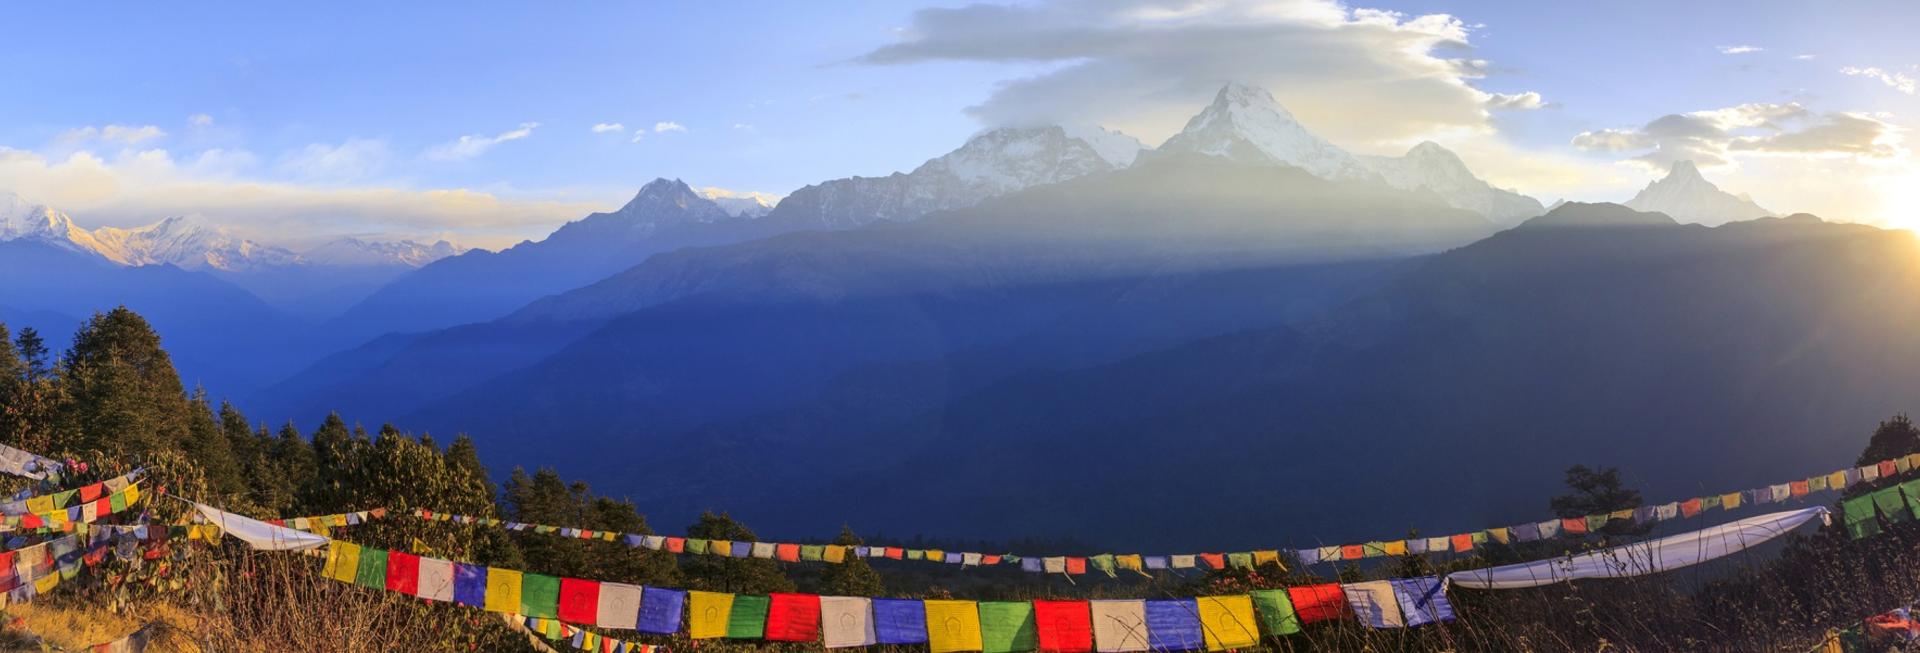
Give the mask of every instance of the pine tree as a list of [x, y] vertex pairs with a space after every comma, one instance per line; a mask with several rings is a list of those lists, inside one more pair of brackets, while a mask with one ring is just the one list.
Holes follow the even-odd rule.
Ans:
[[291, 421], [283, 426], [266, 451], [269, 464], [267, 468], [276, 471], [281, 478], [273, 484], [283, 489], [287, 496], [287, 509], [296, 506], [305, 492], [316, 484], [317, 468], [315, 448], [307, 443]]
[[62, 382], [72, 403], [54, 450], [100, 450], [116, 457], [138, 456], [185, 446], [190, 434], [191, 411], [184, 388], [158, 335], [143, 318], [122, 306], [103, 314], [95, 314], [77, 334], [62, 362]]
[[[4, 406], [0, 408], [0, 436], [16, 446], [33, 451], [50, 451], [54, 431], [56, 414], [62, 405], [62, 388], [48, 366], [48, 350], [43, 340], [33, 328], [22, 328], [12, 346], [6, 348], [18, 357], [18, 368], [7, 378], [12, 380], [10, 389], [1, 389]], [[4, 340], [4, 333], [0, 333], [0, 340]]]
[[1897, 458], [1913, 453], [1920, 453], [1920, 431], [1905, 413], [1900, 413], [1887, 420], [1880, 422], [1868, 443], [1855, 464], [1863, 466]]
[[210, 490], [228, 499], [244, 495], [248, 490], [239, 465], [234, 456], [229, 438], [215, 416], [204, 389], [196, 389], [191, 401], [191, 412], [189, 434], [182, 448], [187, 457], [201, 468]]
[[328, 415], [312, 437], [312, 446], [315, 473], [303, 487], [300, 502], [305, 508], [318, 512], [326, 512], [345, 509], [345, 496], [348, 490], [350, 478], [356, 474], [354, 467], [357, 442], [340, 416], [335, 413]]
[[[691, 556], [680, 566], [690, 588], [702, 590], [762, 594], [772, 592], [792, 592], [795, 585], [784, 573], [777, 561], [762, 559], [707, 556]], [[707, 512], [686, 531], [689, 538], [732, 541], [757, 541], [755, 533], [726, 514]]]
[[[884, 584], [878, 573], [870, 567], [864, 558], [849, 555], [842, 564], [828, 565], [818, 593], [839, 596], [877, 596], [884, 592]], [[832, 542], [837, 545], [856, 546], [864, 544], [863, 540], [856, 535], [849, 526], [844, 525], [840, 535]]]

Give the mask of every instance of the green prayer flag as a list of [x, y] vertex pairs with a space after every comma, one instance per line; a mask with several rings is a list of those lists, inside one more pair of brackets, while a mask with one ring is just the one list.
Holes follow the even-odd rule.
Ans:
[[1385, 555], [1385, 542], [1374, 541], [1376, 542], [1368, 542], [1363, 544], [1363, 557], [1377, 557]]
[[388, 552], [384, 550], [363, 547], [359, 554], [354, 583], [363, 587], [385, 590], [386, 585], [386, 569], [388, 557]]
[[1608, 516], [1604, 514], [1589, 515], [1585, 519], [1586, 525], [1589, 533], [1597, 533], [1605, 526], [1608, 521]]
[[1881, 528], [1875, 516], [1875, 506], [1872, 495], [1862, 495], [1842, 502], [1845, 525], [1852, 539], [1860, 539], [1881, 534]]
[[1908, 481], [1897, 486], [1900, 490], [1905, 499], [1908, 508], [1911, 512], [1913, 517], [1920, 518], [1920, 479], [1916, 479]]
[[733, 639], [758, 639], [763, 637], [770, 604], [770, 597], [765, 595], [736, 595], [729, 615], [725, 637]]
[[1722, 504], [1720, 495], [1710, 495], [1712, 496], [1701, 497], [1701, 510], [1706, 510], [1720, 508]]
[[[1228, 554], [1228, 562], [1230, 567], [1236, 568], [1251, 569], [1253, 565], [1251, 552], [1235, 552]], [[1384, 555], [1386, 546], [1382, 543], [1380, 552]]]
[[1486, 531], [1477, 531], [1470, 534], [1471, 541], [1476, 544], [1485, 544], [1488, 537]]
[[523, 573], [521, 584], [521, 613], [528, 616], [552, 619], [557, 618], [557, 608], [559, 593], [559, 579], [553, 576], [531, 573]]
[[1031, 602], [1003, 602], [987, 601], [978, 604], [982, 649], [983, 653], [1011, 653], [1021, 651], [1030, 651], [1038, 648], [1037, 629]]
[[686, 552], [693, 554], [706, 554], [708, 549], [708, 540], [702, 539], [686, 539], [684, 548]]
[[801, 559], [804, 561], [820, 561], [823, 559], [824, 545], [803, 545], [801, 548]]
[[925, 554], [924, 550], [910, 549], [906, 551], [907, 560], [920, 560], [924, 559]]
[[1110, 554], [1100, 554], [1089, 558], [1090, 564], [1095, 568], [1111, 578], [1117, 577], [1115, 559], [1114, 555]]
[[54, 494], [53, 499], [55, 507], [69, 507], [72, 497], [76, 494], [72, 489]]
[[1872, 492], [1873, 501], [1879, 509], [1880, 514], [1890, 522], [1896, 523], [1906, 521], [1912, 517], [1907, 508], [1899, 486], [1893, 486]]
[[1250, 592], [1260, 622], [1265, 628], [1268, 634], [1275, 636], [1294, 634], [1301, 631], [1301, 625], [1287, 591], [1280, 589], [1269, 589]]
[[110, 506], [113, 512], [117, 513], [125, 510], [127, 506], [125, 495], [120, 492], [114, 492], [109, 497]]

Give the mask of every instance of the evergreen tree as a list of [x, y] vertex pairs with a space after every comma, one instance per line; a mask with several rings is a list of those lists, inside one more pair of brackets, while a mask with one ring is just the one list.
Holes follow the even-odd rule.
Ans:
[[1863, 466], [1897, 458], [1913, 453], [1920, 453], [1920, 431], [1905, 413], [1900, 413], [1887, 420], [1880, 422], [1868, 443], [1855, 464]]
[[[12, 345], [3, 347], [17, 364], [0, 382], [0, 435], [7, 442], [32, 451], [50, 451], [57, 411], [62, 404], [62, 389], [48, 367], [48, 351], [44, 342], [35, 329], [23, 328]], [[0, 342], [5, 340], [5, 332], [0, 330]]]
[[[876, 596], [884, 592], [884, 584], [879, 575], [864, 558], [849, 555], [842, 564], [828, 565], [819, 590], [821, 594], [841, 596]], [[858, 546], [864, 543], [848, 526], [843, 525], [842, 533], [832, 542], [837, 545]]]
[[189, 435], [182, 448], [188, 458], [201, 468], [210, 490], [220, 496], [230, 499], [244, 495], [248, 490], [239, 465], [234, 456], [229, 438], [215, 416], [204, 389], [197, 389], [192, 397]]
[[[1616, 511], [1636, 508], [1643, 504], [1640, 493], [1623, 485], [1618, 468], [1608, 467], [1593, 469], [1580, 464], [1566, 469], [1565, 482], [1572, 493], [1550, 498], [1550, 509], [1558, 516], [1564, 518], [1581, 518], [1591, 515], [1606, 515]], [[1609, 520], [1603, 528], [1602, 533], [1617, 535], [1643, 533], [1651, 529], [1652, 523], [1643, 524], [1627, 520]]]
[[343, 510], [349, 477], [355, 474], [353, 467], [355, 462], [356, 441], [345, 423], [336, 412], [327, 416], [312, 438], [312, 451], [314, 463], [314, 474], [303, 487], [301, 504], [307, 509], [318, 512]]
[[103, 314], [95, 314], [77, 334], [62, 362], [62, 381], [73, 407], [64, 413], [66, 428], [62, 428], [53, 450], [100, 450], [117, 457], [139, 456], [184, 446], [189, 438], [192, 413], [182, 384], [157, 334], [143, 318], [122, 306]]
[[[795, 584], [785, 575], [778, 562], [764, 559], [705, 556], [691, 556], [680, 566], [690, 588], [713, 591], [760, 594], [772, 592], [792, 592]], [[752, 531], [727, 515], [707, 512], [686, 531], [689, 538], [732, 541], [758, 541]]]
[[222, 401], [218, 413], [221, 429], [229, 443], [229, 448], [235, 460], [244, 463], [262, 452], [259, 448], [259, 442], [256, 436], [256, 431], [241, 411], [226, 401]]

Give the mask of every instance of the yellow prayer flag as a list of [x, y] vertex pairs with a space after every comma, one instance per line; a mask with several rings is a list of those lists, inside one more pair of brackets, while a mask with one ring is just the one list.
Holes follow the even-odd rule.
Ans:
[[60, 528], [64, 529], [69, 523], [69, 516], [66, 510], [55, 510], [43, 516], [50, 528]]
[[952, 653], [966, 651], [981, 651], [983, 647], [977, 603], [973, 601], [951, 600], [926, 600], [924, 604], [931, 653]]
[[[1494, 541], [1503, 544], [1508, 544], [1510, 541], [1510, 532], [1508, 527], [1502, 527], [1487, 530], [1489, 537]], [[1631, 510], [1627, 511], [1630, 515]]]
[[824, 548], [824, 560], [829, 563], [839, 564], [844, 562], [846, 554], [846, 547], [841, 545], [830, 545]]
[[131, 506], [138, 502], [140, 495], [139, 484], [131, 484], [124, 490], [125, 502], [126, 505]]
[[[1281, 562], [1278, 550], [1253, 551], [1253, 561], [1256, 566], [1271, 563], [1285, 567]], [[1404, 542], [1402, 546], [1404, 554]]]
[[1908, 464], [1909, 468], [1920, 468], [1920, 453], [1912, 453], [1914, 454], [1909, 454], [1904, 457]]
[[1730, 493], [1722, 495], [1722, 507], [1728, 510], [1738, 508], [1741, 504], [1741, 497], [1740, 493]]
[[731, 609], [736, 595], [729, 593], [690, 591], [690, 637], [694, 639], [710, 639], [724, 637], [727, 633]]
[[[1250, 595], [1198, 597], [1198, 610], [1207, 649], [1212, 652], [1232, 649], [1249, 648], [1258, 643], [1259, 632]], [[1400, 545], [1404, 548], [1404, 541], [1399, 541]]]
[[40, 514], [48, 513], [55, 509], [51, 496], [43, 495], [30, 498], [27, 501], [27, 508], [29, 512]]
[[1829, 489], [1838, 490], [1845, 488], [1846, 483], [1846, 476], [1844, 471], [1836, 471], [1827, 476]]
[[61, 575], [58, 573], [50, 573], [45, 576], [34, 581], [34, 585], [36, 593], [43, 594], [50, 592], [58, 586], [61, 580]]
[[925, 559], [930, 561], [939, 562], [944, 561], [944, 551], [935, 549], [936, 550], [927, 550], [925, 554]]
[[731, 556], [732, 541], [714, 540], [709, 543], [709, 549], [710, 553], [720, 556]]
[[[1139, 554], [1116, 555], [1115, 559], [1117, 566], [1121, 569], [1134, 571], [1144, 573], [1143, 562], [1143, 557]], [[1256, 560], [1259, 560], [1259, 552], [1256, 552]]]
[[346, 542], [332, 541], [329, 544], [325, 569], [323, 575], [334, 580], [349, 583], [354, 582], [357, 572], [360, 549], [358, 545]]
[[1609, 514], [1609, 520], [1632, 520], [1634, 515], [1634, 510], [1630, 508], [1617, 510]]
[[518, 613], [522, 610], [522, 572], [515, 570], [488, 567], [487, 571], [484, 609], [489, 612]]
[[1403, 556], [1407, 554], [1407, 546], [1404, 540], [1394, 541], [1385, 542], [1382, 547], [1382, 551], [1385, 555], [1392, 556]]

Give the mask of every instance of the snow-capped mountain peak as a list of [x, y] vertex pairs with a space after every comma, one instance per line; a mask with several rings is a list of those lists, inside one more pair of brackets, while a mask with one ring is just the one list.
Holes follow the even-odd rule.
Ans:
[[417, 268], [440, 259], [460, 254], [468, 249], [443, 239], [430, 244], [424, 244], [411, 240], [387, 241], [372, 241], [354, 237], [346, 237], [331, 241], [301, 253], [301, 261], [315, 265], [338, 266], [381, 266], [400, 265]]
[[1116, 168], [1124, 168], [1132, 165], [1143, 151], [1148, 150], [1147, 146], [1136, 138], [1114, 130], [1109, 130], [1099, 125], [1066, 125], [1061, 128], [1067, 136], [1084, 141], [1104, 160]]
[[779, 201], [779, 197], [771, 194], [754, 191], [737, 191], [716, 187], [703, 187], [695, 190], [702, 196], [718, 205], [733, 217], [750, 218], [762, 217], [772, 210]]
[[682, 180], [657, 178], [642, 187], [631, 200], [614, 214], [625, 217], [640, 217], [653, 222], [707, 222], [735, 217], [706, 197], [695, 191]]
[[1157, 149], [1168, 152], [1185, 152], [1224, 157], [1244, 163], [1290, 165], [1326, 179], [1337, 180], [1373, 178], [1374, 173], [1355, 156], [1308, 131], [1264, 89], [1239, 83], [1229, 83], [1218, 92], [1210, 105], [1189, 120], [1184, 129]]
[[1692, 161], [1682, 160], [1674, 163], [1665, 177], [1651, 183], [1625, 204], [1636, 210], [1664, 213], [1683, 222], [1714, 224], [1772, 216], [1772, 212], [1760, 206], [1748, 198], [1723, 191], [1704, 177]]
[[1511, 191], [1497, 188], [1478, 178], [1454, 152], [1434, 142], [1426, 141], [1414, 146], [1402, 157], [1363, 156], [1360, 160], [1377, 173], [1391, 186], [1404, 190], [1434, 192], [1451, 206], [1476, 212], [1501, 225], [1511, 225], [1546, 212], [1537, 200]]
[[231, 271], [271, 265], [289, 265], [297, 262], [298, 256], [287, 249], [264, 245], [234, 235], [224, 228], [210, 223], [200, 216], [173, 216], [146, 226], [131, 228], [102, 227], [93, 231], [101, 255], [124, 265], [151, 265], [168, 264], [187, 269], [208, 268]]

